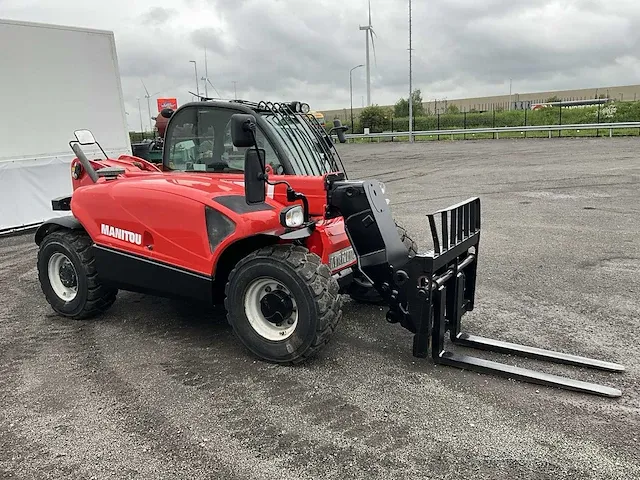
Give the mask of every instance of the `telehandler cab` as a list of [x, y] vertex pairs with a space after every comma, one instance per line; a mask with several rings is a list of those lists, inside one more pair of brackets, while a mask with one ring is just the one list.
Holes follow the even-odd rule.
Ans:
[[622, 395], [617, 389], [520, 368], [446, 351], [445, 332], [454, 344], [616, 372], [625, 370], [621, 365], [470, 335], [462, 331], [461, 318], [474, 308], [480, 229], [480, 199], [472, 198], [428, 216], [434, 248], [423, 253], [393, 219], [383, 183], [373, 180], [349, 180], [330, 134], [344, 135], [344, 128], [338, 124], [328, 135], [308, 112], [309, 106], [300, 102], [268, 103], [202, 101], [183, 105], [169, 116], [161, 167], [132, 156], [88, 159], [82, 146], [98, 145], [89, 130], [78, 130], [70, 145], [77, 157], [71, 164], [73, 195], [52, 200], [52, 209], [70, 211], [71, 215], [52, 218], [39, 227], [34, 237], [39, 249], [37, 265], [42, 289], [48, 302], [58, 314], [73, 318], [90, 318], [112, 306], [119, 289], [209, 302], [223, 302], [232, 328], [242, 343], [261, 359], [278, 363], [298, 363], [319, 351], [329, 340], [342, 317], [341, 292], [363, 301], [382, 302], [388, 306], [387, 321], [399, 324], [414, 334], [413, 355], [422, 358], [430, 352], [435, 363], [506, 376], [525, 381], [610, 397]]

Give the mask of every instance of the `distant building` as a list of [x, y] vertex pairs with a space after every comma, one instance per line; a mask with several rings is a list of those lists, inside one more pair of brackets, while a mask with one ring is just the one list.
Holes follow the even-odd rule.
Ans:
[[[520, 110], [533, 108], [537, 104], [545, 103], [549, 98], [557, 98], [561, 101], [582, 101], [603, 98], [619, 101], [633, 101], [640, 100], [640, 85], [629, 85], [572, 90], [525, 93], [514, 93], [510, 96], [505, 95], [457, 99], [436, 99], [423, 102], [425, 112], [431, 114], [444, 113], [450, 105], [455, 105], [461, 112], [503, 110], [516, 109]], [[350, 108], [344, 108], [336, 110], [322, 110], [327, 121], [338, 117], [343, 123], [350, 123]], [[356, 117], [362, 109], [354, 107], [353, 112]], [[393, 104], [386, 106], [393, 108]]]

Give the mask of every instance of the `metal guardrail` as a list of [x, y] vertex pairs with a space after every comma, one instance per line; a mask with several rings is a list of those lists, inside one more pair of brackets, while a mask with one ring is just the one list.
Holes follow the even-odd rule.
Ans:
[[[619, 129], [640, 128], [640, 122], [619, 122], [617, 123], [575, 124], [531, 126], [496, 127], [480, 128], [456, 129], [449, 129], [418, 131], [412, 131], [413, 137], [435, 136], [458, 135], [485, 134], [485, 133], [494, 134], [496, 139], [499, 139], [499, 134], [509, 132], [529, 132], [548, 131], [550, 139], [552, 132], [566, 130], [608, 130], [611, 138], [613, 134], [613, 130]], [[398, 131], [394, 132], [386, 132], [363, 134], [345, 134], [346, 140], [370, 138], [407, 137], [411, 134], [407, 131]], [[331, 135], [336, 141], [337, 135]]]

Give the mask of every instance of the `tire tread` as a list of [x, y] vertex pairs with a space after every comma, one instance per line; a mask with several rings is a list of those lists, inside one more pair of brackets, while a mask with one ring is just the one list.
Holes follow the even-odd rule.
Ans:
[[309, 252], [307, 248], [297, 245], [274, 245], [261, 248], [250, 254], [238, 263], [230, 273], [225, 288], [225, 308], [229, 313], [229, 288], [238, 270], [245, 264], [258, 258], [278, 258], [290, 266], [297, 274], [299, 278], [307, 284], [317, 306], [319, 317], [318, 325], [311, 346], [303, 353], [295, 359], [284, 363], [291, 365], [299, 364], [317, 354], [329, 341], [342, 318], [342, 300], [338, 292], [339, 288], [337, 281], [333, 278], [327, 265], [322, 263], [318, 256]]
[[[82, 310], [74, 315], [66, 315], [67, 317], [80, 320], [95, 317], [110, 308], [116, 299], [118, 290], [101, 284], [95, 265], [95, 260], [91, 252], [91, 248], [93, 243], [88, 234], [83, 231], [62, 229], [54, 231], [46, 236], [43, 243], [48, 241], [57, 239], [62, 240], [68, 243], [78, 255], [83, 266], [87, 281], [87, 300]], [[42, 279], [42, 274], [39, 269], [38, 276], [41, 283], [49, 279]], [[41, 259], [41, 249], [38, 253], [38, 263]], [[54, 307], [47, 295], [46, 297], [49, 304]]]

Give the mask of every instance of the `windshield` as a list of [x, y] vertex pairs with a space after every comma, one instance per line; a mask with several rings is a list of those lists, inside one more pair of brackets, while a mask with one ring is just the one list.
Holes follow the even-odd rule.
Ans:
[[324, 131], [313, 132], [315, 128], [320, 128], [318, 124], [299, 115], [291, 115], [272, 113], [263, 113], [262, 115], [275, 137], [282, 142], [283, 147], [296, 174], [305, 175], [321, 175], [339, 170], [328, 145], [323, 145], [325, 137]]

